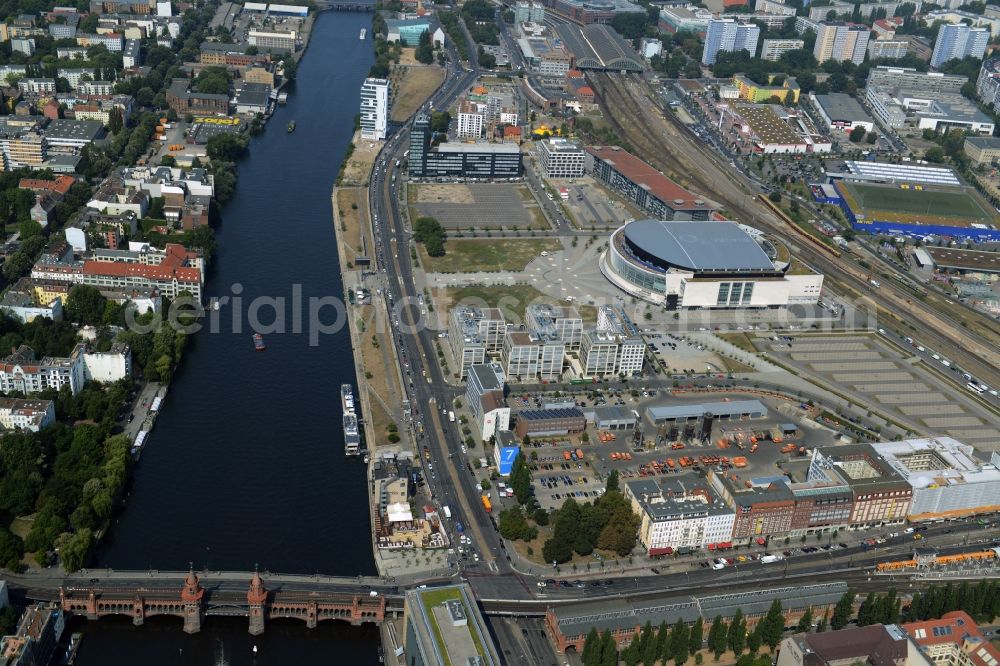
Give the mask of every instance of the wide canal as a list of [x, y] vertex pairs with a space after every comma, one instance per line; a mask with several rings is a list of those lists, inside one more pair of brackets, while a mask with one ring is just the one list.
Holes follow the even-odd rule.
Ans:
[[[361, 83], [373, 59], [371, 40], [358, 40], [360, 28], [370, 28], [371, 14], [325, 13], [318, 18], [287, 106], [279, 108], [264, 135], [252, 141], [250, 158], [241, 162], [237, 195], [225, 208], [217, 235], [219, 250], [208, 277], [207, 297], [241, 296], [241, 329], [233, 325], [233, 306], [220, 309], [221, 331], [202, 330], [194, 336], [137, 470], [130, 498], [111, 535], [98, 554], [97, 566], [119, 569], [163, 569], [205, 568], [347, 575], [374, 574], [363, 463], [343, 458], [339, 402], [339, 384], [355, 379], [347, 328], [310, 344], [309, 299], [343, 295], [329, 201], [331, 187], [350, 137]], [[85, 631], [78, 664], [209, 664], [374, 663], [378, 630], [327, 623], [312, 631], [295, 622], [272, 624], [260, 638], [246, 634], [246, 620], [207, 619], [200, 635], [184, 636], [179, 619], [159, 619], [136, 629], [127, 618], [76, 625]], [[285, 299], [285, 333], [267, 334], [265, 352], [254, 352], [248, 320], [249, 305], [259, 297]], [[295, 291], [302, 290], [301, 333], [295, 333]], [[325, 323], [336, 319], [333, 307], [321, 311]], [[259, 319], [270, 323], [274, 311], [264, 306]], [[284, 128], [294, 118], [298, 128], [290, 135]]]

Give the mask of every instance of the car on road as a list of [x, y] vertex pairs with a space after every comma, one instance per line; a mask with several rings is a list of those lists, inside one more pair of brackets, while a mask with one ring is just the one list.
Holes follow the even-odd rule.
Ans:
[[541, 588], [545, 588], [547, 585], [545, 581], [538, 581], [537, 583], [537, 587]]

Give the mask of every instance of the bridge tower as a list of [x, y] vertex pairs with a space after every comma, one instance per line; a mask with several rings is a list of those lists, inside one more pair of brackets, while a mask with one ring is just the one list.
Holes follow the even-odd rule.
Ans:
[[184, 607], [183, 613], [184, 625], [183, 630], [188, 634], [199, 633], [201, 626], [203, 609], [202, 602], [205, 591], [200, 585], [198, 576], [194, 573], [192, 568], [186, 578], [184, 587], [181, 592], [181, 597]]
[[258, 573], [256, 569], [251, 580], [247, 595], [249, 610], [249, 633], [255, 636], [260, 635], [264, 632], [265, 628], [264, 606], [267, 600], [268, 593]]
[[133, 602], [133, 624], [136, 626], [140, 626], [144, 624], [144, 601], [141, 596], [137, 593]]

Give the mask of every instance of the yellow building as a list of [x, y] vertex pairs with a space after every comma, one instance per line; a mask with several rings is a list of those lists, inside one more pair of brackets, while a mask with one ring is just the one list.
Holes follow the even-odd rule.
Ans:
[[[794, 77], [785, 77], [781, 85], [761, 85], [742, 75], [735, 75], [732, 82], [737, 86], [740, 99], [755, 103], [764, 103], [775, 97], [779, 98], [783, 104], [793, 104], [799, 101], [800, 90]], [[775, 80], [778, 74], [771, 74], [769, 78], [769, 83]]]
[[68, 304], [68, 299], [69, 291], [72, 285], [65, 283], [50, 281], [34, 280], [29, 284], [33, 289], [33, 294], [36, 301], [42, 306], [47, 307], [57, 298], [61, 298], [64, 305]]

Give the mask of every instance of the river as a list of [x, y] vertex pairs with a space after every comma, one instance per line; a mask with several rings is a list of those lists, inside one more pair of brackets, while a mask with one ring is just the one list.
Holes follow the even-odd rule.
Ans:
[[[138, 467], [128, 503], [96, 558], [99, 568], [176, 570], [204, 568], [349, 575], [374, 574], [364, 466], [360, 461], [343, 458], [338, 386], [355, 378], [347, 328], [310, 344], [307, 321], [301, 334], [292, 334], [292, 291], [301, 286], [302, 298], [343, 296], [329, 200], [331, 188], [352, 131], [362, 81], [373, 60], [372, 42], [358, 40], [360, 28], [370, 28], [372, 14], [328, 13], [319, 16], [287, 106], [280, 107], [241, 165], [236, 196], [224, 209], [217, 237], [219, 248], [207, 280], [207, 297], [241, 295], [243, 302], [242, 331], [232, 326], [232, 306], [220, 309], [221, 331], [195, 333]], [[127, 619], [74, 624], [85, 631], [78, 664], [205, 664], [373, 663], [377, 644], [377, 629], [325, 624], [310, 632], [300, 623], [275, 623], [260, 637], [248, 636], [245, 620], [207, 618], [199, 635], [183, 635], [179, 619], [163, 619], [135, 629]], [[285, 297], [287, 333], [266, 334], [267, 351], [254, 352], [245, 306], [257, 297]], [[284, 126], [294, 118], [297, 130], [289, 135]], [[266, 323], [274, 318], [266, 307], [259, 318]], [[323, 320], [332, 322], [336, 313], [326, 307]]]

